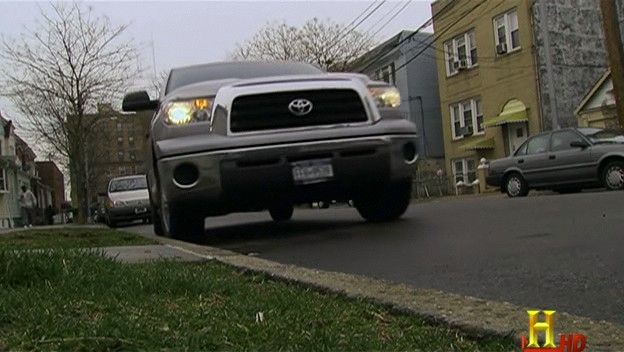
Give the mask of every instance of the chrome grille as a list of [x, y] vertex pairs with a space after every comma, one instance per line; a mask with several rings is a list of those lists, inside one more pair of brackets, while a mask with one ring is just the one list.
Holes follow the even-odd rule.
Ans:
[[[321, 90], [310, 90], [292, 91], [247, 95], [236, 97], [232, 103], [230, 118], [230, 132], [244, 132], [316, 126], [364, 122], [369, 120], [361, 98], [355, 90], [349, 89], [323, 89]], [[289, 104], [298, 99], [304, 99], [312, 103], [312, 108], [310, 112], [302, 116], [298, 116], [289, 109]]]

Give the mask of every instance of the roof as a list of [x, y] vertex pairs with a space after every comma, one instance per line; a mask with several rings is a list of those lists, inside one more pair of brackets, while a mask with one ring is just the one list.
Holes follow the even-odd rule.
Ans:
[[24, 154], [25, 153], [29, 158], [33, 160], [36, 159], [36, 155], [34, 152], [26, 142], [20, 137], [16, 134], [14, 134], [15, 138], [16, 147], [16, 151], [20, 148]]
[[578, 115], [580, 111], [582, 111], [602, 85], [611, 77], [611, 73], [608, 69], [598, 80], [581, 100], [579, 106], [575, 110], [573, 114]]
[[[403, 30], [375, 47], [353, 61], [349, 66], [352, 71], [362, 71], [370, 66], [373, 67], [371, 63], [376, 62], [382, 63], [381, 58], [387, 57], [389, 53], [396, 49], [403, 40], [409, 36], [426, 37], [430, 37], [434, 34], [423, 32], [417, 32], [409, 30]], [[424, 37], [419, 39], [424, 40]]]
[[351, 68], [356, 70], [363, 67], [371, 58], [378, 57], [386, 54], [395, 48], [403, 37], [405, 35], [409, 35], [413, 33], [412, 31], [403, 30], [398, 33], [389, 39], [383, 42], [359, 57], [353, 61], [350, 65]]

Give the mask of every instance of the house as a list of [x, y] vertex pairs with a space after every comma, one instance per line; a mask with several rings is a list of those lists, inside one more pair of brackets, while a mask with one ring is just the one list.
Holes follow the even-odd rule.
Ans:
[[105, 192], [109, 181], [115, 177], [137, 174], [141, 174], [145, 172], [146, 139], [153, 112], [132, 113], [130, 114], [117, 111], [109, 104], [99, 104], [96, 113], [86, 115], [87, 119], [97, 120], [94, 127], [98, 132], [88, 148], [91, 158], [88, 162], [94, 176], [89, 186], [89, 194], [94, 205], [99, 193]]
[[[494, 1], [472, 0], [437, 0], [432, 5], [434, 33], [438, 36], [435, 53], [438, 65], [438, 78], [447, 173], [453, 182], [472, 184], [476, 178], [476, 168], [481, 158], [494, 159], [510, 155], [530, 135], [545, 130], [578, 125], [574, 110], [590, 86], [603, 74], [607, 66], [607, 56], [604, 48], [599, 3], [594, 0], [508, 0]], [[624, 0], [617, 0], [620, 7]]]
[[616, 103], [613, 91], [613, 84], [610, 71], [606, 71], [603, 75], [586, 94], [575, 111], [575, 115], [577, 118], [579, 127], [614, 128], [620, 127], [617, 116]]
[[[402, 100], [400, 108], [408, 119], [415, 123], [419, 132], [418, 149], [421, 158], [444, 158], [444, 149], [438, 90], [436, 63], [434, 53], [434, 48], [427, 45], [433, 41], [433, 33], [415, 33], [411, 31], [401, 31], [357, 59], [350, 66], [352, 71], [363, 73], [375, 80], [385, 81], [397, 87], [401, 95]], [[419, 51], [423, 51], [425, 55], [421, 55], [410, 61]]]
[[0, 114], [0, 122], [2, 126], [2, 141], [0, 147], [0, 228], [7, 228], [16, 226], [21, 223], [21, 210], [19, 204], [19, 197], [21, 190], [21, 186], [26, 186], [32, 190], [36, 197], [40, 206], [44, 206], [47, 192], [46, 187], [38, 187], [38, 180], [34, 162], [36, 155], [26, 142], [15, 133], [15, 128], [12, 121], [4, 119]]

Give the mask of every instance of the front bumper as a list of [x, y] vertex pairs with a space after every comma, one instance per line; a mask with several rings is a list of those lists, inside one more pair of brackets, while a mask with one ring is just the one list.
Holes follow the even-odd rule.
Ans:
[[[413, 166], [417, 156], [407, 160], [405, 150], [407, 145], [415, 146], [416, 134], [388, 134], [373, 136], [341, 138], [317, 141], [294, 142], [254, 147], [245, 147], [180, 155], [163, 158], [158, 161], [158, 167], [161, 195], [168, 204], [194, 204], [208, 213], [223, 213], [253, 209], [264, 209], [274, 202], [282, 202], [303, 203], [320, 200], [346, 200], [357, 194], [370, 191], [371, 187], [382, 186], [394, 180], [399, 180], [411, 177]], [[334, 177], [329, 181], [308, 185], [297, 185], [293, 180], [291, 164], [300, 160], [330, 159], [334, 172]], [[174, 170], [182, 164], [192, 164], [199, 170], [196, 182], [182, 186], [174, 180]]]
[[493, 174], [495, 175], [488, 175], [486, 178], [486, 184], [493, 187], [500, 187], [502, 182], [502, 175], [498, 174]]
[[109, 221], [128, 221], [151, 218], [151, 207], [143, 205], [138, 205], [136, 206], [127, 206], [117, 207], [111, 208], [107, 210], [108, 216]]

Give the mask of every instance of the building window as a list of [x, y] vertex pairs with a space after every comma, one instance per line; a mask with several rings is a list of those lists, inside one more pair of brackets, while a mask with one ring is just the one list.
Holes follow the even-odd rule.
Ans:
[[128, 154], [129, 154], [129, 158], [131, 161], [135, 161], [136, 160], [136, 156], [134, 151], [129, 151]]
[[116, 127], [118, 131], [121, 131], [123, 127], [121, 122], [118, 122], [116, 125]]
[[8, 182], [6, 173], [6, 169], [2, 168], [1, 170], [0, 168], [0, 192], [7, 191], [8, 191]]
[[477, 177], [476, 170], [476, 161], [473, 159], [457, 159], [452, 162], [453, 167], [454, 183], [463, 182], [466, 184], [471, 183], [475, 181]]
[[117, 138], [117, 144], [118, 146], [122, 146], [123, 144], [123, 137], [119, 136]]
[[390, 84], [395, 85], [396, 82], [395, 67], [394, 63], [391, 63], [391, 64], [380, 69], [375, 72], [376, 79], [384, 81]]
[[123, 161], [124, 159], [124, 155], [123, 151], [119, 151], [118, 154], [118, 159], [119, 161]]
[[133, 147], [134, 145], [134, 137], [130, 136], [129, 138], [128, 136], [128, 140], [129, 146]]
[[506, 13], [495, 18], [494, 19], [495, 42], [496, 46], [496, 52], [498, 55], [502, 55], [520, 48], [519, 31], [517, 13], [516, 9]]
[[478, 64], [476, 41], [474, 31], [472, 30], [462, 34], [444, 43], [445, 59], [446, 64], [447, 76], [451, 76], [456, 74], [461, 70], [471, 68]]
[[483, 120], [483, 115], [481, 107], [481, 102], [480, 98], [472, 98], [459, 103], [450, 105], [452, 135], [454, 140], [460, 139], [466, 136], [473, 135], [480, 135], [484, 133]]

